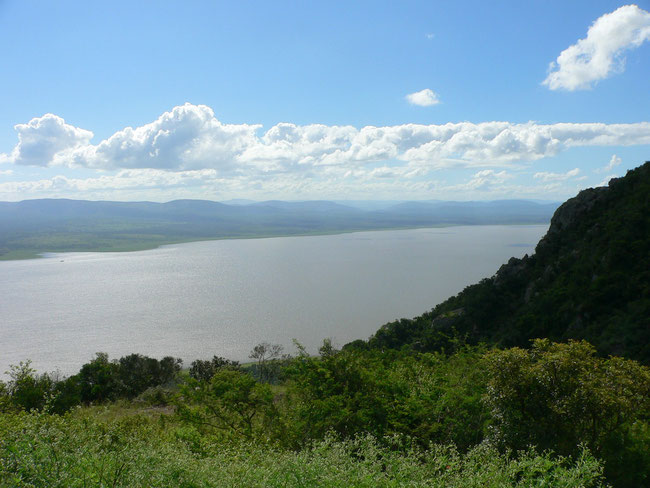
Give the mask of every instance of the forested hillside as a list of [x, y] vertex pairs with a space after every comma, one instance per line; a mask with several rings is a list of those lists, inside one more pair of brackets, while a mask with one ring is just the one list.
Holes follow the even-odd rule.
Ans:
[[[595, 345], [601, 354], [615, 354], [650, 363], [650, 161], [642, 166], [630, 171], [625, 177], [611, 180], [609, 186], [585, 190], [559, 207], [553, 217], [547, 234], [538, 244], [534, 254], [520, 259], [513, 258], [499, 269], [495, 275], [467, 288], [435, 307], [432, 311], [414, 319], [404, 319], [384, 325], [367, 343], [372, 348], [400, 348], [406, 346], [425, 352], [452, 347], [452, 342], [460, 338], [471, 343], [485, 342], [502, 346], [528, 346], [532, 338], [548, 338], [552, 340], [585, 339]], [[364, 343], [358, 341], [349, 346], [366, 347]]]

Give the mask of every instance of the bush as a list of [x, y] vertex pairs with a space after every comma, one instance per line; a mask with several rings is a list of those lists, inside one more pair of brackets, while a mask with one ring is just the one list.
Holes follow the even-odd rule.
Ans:
[[367, 435], [341, 441], [330, 435], [298, 451], [286, 450], [248, 443], [204, 444], [202, 456], [196, 455], [186, 439], [174, 436], [174, 431], [152, 420], [138, 416], [103, 422], [93, 416], [73, 415], [57, 416], [21, 413], [0, 415], [0, 488], [38, 487], [72, 488], [88, 486], [141, 487], [174, 487], [265, 488], [296, 486], [323, 487], [374, 487], [416, 486], [438, 488], [463, 488], [470, 487], [493, 488], [540, 486], [564, 488], [596, 488], [602, 486], [602, 466], [588, 451], [583, 450], [574, 461], [528, 450], [512, 456], [502, 454], [484, 444], [462, 455], [453, 447], [437, 445], [424, 449], [413, 447], [402, 448], [402, 440], [394, 438], [377, 439]]
[[628, 450], [632, 445], [647, 446], [648, 436], [643, 440], [636, 436], [643, 430], [638, 426], [650, 415], [650, 369], [630, 360], [613, 357], [606, 359], [596, 357], [594, 348], [584, 341], [561, 344], [540, 339], [534, 341], [530, 351], [517, 348], [490, 351], [486, 356], [485, 363], [489, 376], [486, 401], [492, 417], [491, 438], [500, 445], [515, 450], [534, 445], [541, 449], [551, 449], [563, 455], [575, 455], [583, 444], [605, 460], [606, 472], [615, 480], [614, 473], [634, 467], [634, 475], [628, 474], [634, 481], [628, 486], [641, 486], [650, 474], [650, 465], [638, 466], [631, 461], [641, 453]]
[[143, 403], [150, 406], [160, 407], [169, 405], [172, 401], [174, 394], [172, 391], [162, 386], [149, 387], [136, 398], [136, 402]]
[[250, 440], [254, 438], [269, 438], [274, 430], [272, 423], [278, 420], [278, 415], [273, 402], [273, 395], [268, 384], [259, 383], [249, 374], [240, 371], [223, 369], [214, 374], [209, 383], [192, 380], [182, 387], [182, 391], [176, 403], [178, 414], [183, 421], [192, 425], [204, 432], [214, 433], [219, 432], [229, 438], [235, 437]]
[[224, 368], [235, 369], [239, 369], [239, 364], [237, 361], [233, 361], [217, 356], [213, 356], [212, 360], [196, 360], [192, 362], [189, 372], [190, 377], [199, 381], [208, 382], [216, 372]]
[[366, 431], [380, 437], [389, 434], [409, 435], [425, 447], [431, 442], [454, 443], [464, 450], [480, 442], [488, 415], [481, 402], [485, 389], [485, 376], [479, 365], [482, 349], [465, 348], [451, 356], [393, 351], [366, 351], [349, 348], [335, 354], [325, 354], [317, 359], [303, 355], [293, 361], [288, 369], [290, 379], [286, 404], [287, 415], [293, 442], [299, 445], [310, 439], [321, 439], [330, 431], [347, 439]]
[[3, 402], [6, 408], [13, 408], [26, 411], [39, 410], [43, 408], [48, 400], [54, 396], [55, 382], [46, 372], [39, 376], [31, 366], [31, 362], [27, 361], [18, 365], [12, 365], [8, 372], [10, 379], [4, 388], [7, 399]]

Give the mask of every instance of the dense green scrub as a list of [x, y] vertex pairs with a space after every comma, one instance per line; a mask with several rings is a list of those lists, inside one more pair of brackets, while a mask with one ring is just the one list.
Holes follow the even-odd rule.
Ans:
[[340, 441], [328, 436], [297, 451], [278, 448], [267, 444], [213, 442], [208, 438], [197, 440], [180, 428], [170, 427], [143, 416], [127, 417], [111, 421], [102, 421], [91, 415], [78, 412], [61, 417], [44, 414], [6, 414], [0, 417], [0, 487], [84, 487], [88, 486], [173, 487], [370, 487], [420, 486], [433, 487], [497, 487], [512, 486], [593, 487], [602, 486], [601, 464], [585, 450], [576, 460], [555, 458], [547, 454], [540, 455], [531, 450], [513, 456], [499, 453], [495, 448], [483, 445], [462, 454], [452, 447], [436, 445], [426, 449], [400, 446], [396, 449], [367, 435]]
[[583, 341], [558, 344], [539, 339], [528, 350], [513, 348], [504, 350], [457, 345], [453, 354], [348, 349], [338, 352], [326, 341], [317, 356], [309, 356], [300, 346], [297, 356], [258, 360], [254, 368], [218, 358], [193, 363], [189, 371], [178, 371], [178, 361], [134, 355], [111, 361], [101, 353], [70, 378], [59, 379], [37, 374], [25, 364], [13, 369], [10, 381], [0, 386], [0, 477], [7, 486], [528, 486], [599, 486], [606, 482], [618, 487], [642, 487], [650, 478], [650, 370], [632, 360], [598, 357], [593, 347]]

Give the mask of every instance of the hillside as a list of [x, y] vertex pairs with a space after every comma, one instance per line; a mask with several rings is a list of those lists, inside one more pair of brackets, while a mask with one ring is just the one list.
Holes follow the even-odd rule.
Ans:
[[[216, 356], [195, 361], [183, 371], [182, 360], [169, 356], [159, 360], [136, 353], [110, 360], [107, 353], [98, 353], [73, 376], [35, 372], [28, 361], [10, 367], [8, 382], [0, 381], [0, 488], [19, 486], [328, 486], [508, 487], [540, 486], [637, 488], [650, 480], [650, 369], [631, 359], [598, 357], [595, 348], [585, 341], [528, 340], [532, 337], [589, 338], [603, 353], [614, 352], [648, 362], [649, 270], [648, 226], [650, 162], [604, 188], [587, 190], [560, 206], [533, 256], [508, 261], [494, 276], [468, 288], [420, 317], [386, 324], [367, 342], [357, 341], [338, 351], [328, 339], [314, 356], [296, 341], [297, 355], [283, 354], [282, 346], [261, 342], [251, 352], [247, 365]], [[181, 216], [190, 208], [198, 221], [223, 208], [218, 203], [185, 201], [170, 203], [165, 212]], [[298, 210], [285, 202], [242, 205], [269, 212]], [[335, 204], [312, 202], [313, 209], [327, 215], [346, 210]], [[526, 345], [528, 349], [461, 345], [464, 340], [502, 345]], [[156, 204], [142, 203], [140, 211], [155, 214]], [[88, 214], [107, 211], [87, 201]], [[428, 203], [402, 205], [417, 213]]]
[[623, 177], [611, 180], [608, 187], [586, 189], [559, 207], [553, 216], [548, 232], [538, 244], [534, 254], [520, 259], [512, 258], [498, 270], [495, 275], [469, 287], [417, 318], [400, 320], [384, 325], [367, 343], [374, 348], [398, 348], [409, 344], [413, 349], [429, 351], [451, 346], [454, 337], [465, 337], [470, 343], [485, 342], [502, 346], [527, 346], [533, 338], [548, 338], [552, 340], [585, 339], [595, 345], [600, 353], [621, 355], [650, 364], [650, 161]]
[[547, 223], [557, 205], [552, 203], [543, 204], [529, 201], [461, 202], [408, 202], [390, 205], [384, 208], [364, 208], [326, 201], [285, 202], [281, 201], [223, 203], [200, 200], [178, 200], [166, 203], [93, 201], [54, 199], [42, 199], [17, 202], [0, 202], [0, 259], [31, 257], [43, 252], [92, 251], [124, 251], [152, 248], [164, 244], [212, 239], [302, 235], [446, 225], [529, 224]]

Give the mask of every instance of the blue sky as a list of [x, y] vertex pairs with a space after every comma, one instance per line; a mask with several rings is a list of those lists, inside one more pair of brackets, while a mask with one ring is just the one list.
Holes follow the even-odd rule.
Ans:
[[575, 1], [275, 2], [52, 2], [0, 0], [0, 199], [65, 198], [166, 201], [178, 198], [233, 199], [428, 199], [483, 200], [506, 198], [566, 199], [582, 188], [599, 185], [650, 158], [650, 2]]

